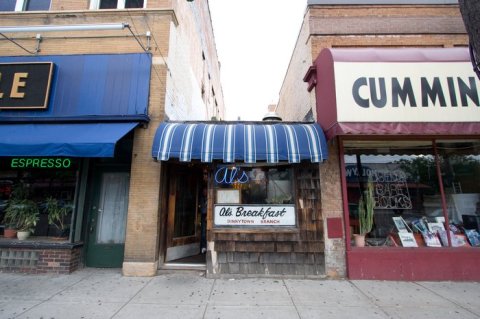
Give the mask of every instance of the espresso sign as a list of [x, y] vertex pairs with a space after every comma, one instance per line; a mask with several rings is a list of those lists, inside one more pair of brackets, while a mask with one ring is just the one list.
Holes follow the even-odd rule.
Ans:
[[216, 205], [214, 209], [214, 220], [215, 226], [292, 226], [296, 226], [295, 209], [294, 205]]
[[0, 64], [0, 109], [46, 109], [48, 105], [48, 101], [53, 71], [53, 62], [40, 62], [38, 63], [16, 63]]

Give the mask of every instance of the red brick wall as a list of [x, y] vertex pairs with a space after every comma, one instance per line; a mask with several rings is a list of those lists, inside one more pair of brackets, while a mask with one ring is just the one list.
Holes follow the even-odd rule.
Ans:
[[0, 272], [14, 272], [36, 274], [47, 273], [68, 274], [82, 267], [81, 260], [82, 247], [75, 247], [64, 249], [57, 248], [47, 249], [21, 248], [0, 248]]

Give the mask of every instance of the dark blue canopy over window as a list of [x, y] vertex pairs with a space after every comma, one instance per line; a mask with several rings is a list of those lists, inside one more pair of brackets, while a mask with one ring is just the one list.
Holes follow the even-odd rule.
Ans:
[[318, 124], [310, 123], [271, 123], [267, 122], [247, 123], [209, 123], [195, 122], [185, 123], [165, 122], [160, 125], [155, 136], [151, 155], [157, 160], [166, 161], [173, 158], [186, 162], [193, 160], [199, 160], [203, 162], [211, 162], [216, 159], [228, 163], [242, 161], [249, 163], [263, 162], [274, 163], [285, 161], [292, 163], [297, 163], [303, 161], [320, 162], [326, 159], [328, 154], [324, 133]]
[[0, 156], [58, 156], [81, 157], [114, 157], [115, 143], [138, 125], [138, 123], [126, 123], [103, 123], [49, 124], [10, 124], [0, 125]]

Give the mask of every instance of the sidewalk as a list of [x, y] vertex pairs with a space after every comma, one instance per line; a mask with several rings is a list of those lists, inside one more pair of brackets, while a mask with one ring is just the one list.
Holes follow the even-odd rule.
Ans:
[[480, 318], [480, 283], [359, 281], [333, 280], [253, 279], [207, 279], [198, 273], [180, 273], [161, 275], [152, 278], [122, 277], [120, 270], [83, 269], [70, 275], [29, 275], [0, 273], [0, 318], [41, 318], [45, 319], [98, 318], [142, 318], [182, 319], [197, 318], [273, 318], [277, 319], [290, 318], [447, 318]]

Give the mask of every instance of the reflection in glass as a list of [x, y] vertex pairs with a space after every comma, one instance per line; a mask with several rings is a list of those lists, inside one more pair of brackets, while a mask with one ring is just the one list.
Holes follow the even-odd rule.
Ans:
[[16, 0], [3, 0], [1, 1], [0, 2], [0, 11], [14, 11], [15, 9], [16, 4]]
[[45, 11], [50, 9], [50, 0], [29, 0], [26, 2], [25, 11]]
[[143, 5], [144, 1], [142, 0], [126, 0], [125, 3], [125, 8], [143, 8]]
[[293, 171], [291, 166], [283, 166], [279, 165], [274, 167], [266, 166], [258, 166], [254, 167], [244, 166], [218, 166], [215, 175], [215, 187], [225, 189], [237, 189], [241, 191], [241, 204], [293, 204]]
[[99, 9], [116, 9], [117, 7], [117, 0], [101, 0], [100, 3]]
[[369, 143], [363, 140], [362, 142], [345, 142], [345, 160], [347, 191], [350, 215], [350, 226], [354, 233], [358, 233], [358, 206], [360, 198], [366, 187], [369, 179], [373, 182], [375, 198], [374, 223], [373, 229], [368, 235], [371, 244], [376, 245], [384, 244], [389, 236], [402, 231], [395, 226], [394, 217], [401, 221], [403, 218], [411, 233], [412, 221], [434, 221], [436, 216], [443, 216], [441, 199], [432, 146], [430, 141], [396, 142], [384, 142], [376, 141]]
[[475, 228], [475, 221], [480, 214], [480, 141], [476, 140], [458, 140], [454, 141], [437, 141], [437, 149], [441, 159], [442, 180], [448, 205], [448, 215], [450, 222], [456, 225], [461, 225], [468, 229]]

